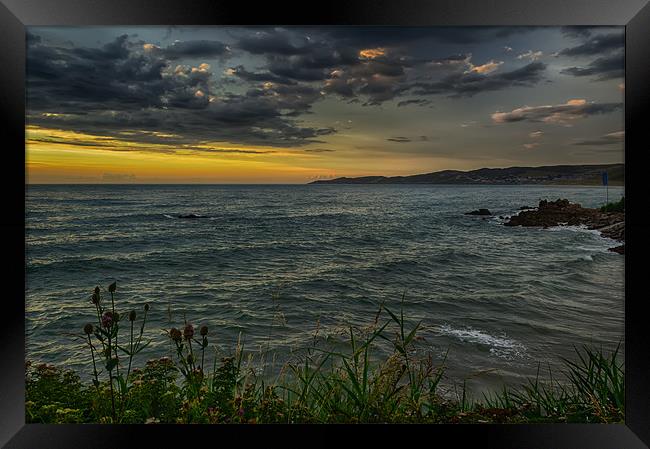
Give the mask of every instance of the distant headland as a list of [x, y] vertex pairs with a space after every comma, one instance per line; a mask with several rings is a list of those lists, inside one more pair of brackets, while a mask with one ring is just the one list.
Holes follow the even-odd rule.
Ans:
[[469, 171], [447, 170], [417, 175], [388, 177], [384, 176], [343, 177], [327, 180], [318, 180], [309, 184], [439, 184], [506, 185], [542, 184], [551, 185], [602, 185], [602, 172], [608, 172], [608, 184], [620, 186], [624, 184], [624, 164], [607, 164], [605, 165], [564, 165], [533, 167], [485, 168]]

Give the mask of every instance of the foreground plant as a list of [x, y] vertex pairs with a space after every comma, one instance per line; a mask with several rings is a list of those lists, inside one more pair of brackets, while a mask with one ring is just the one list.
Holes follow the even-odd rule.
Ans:
[[[260, 376], [252, 360], [244, 364], [244, 347], [238, 343], [231, 356], [221, 357], [214, 351], [210, 370], [206, 362], [208, 343], [208, 326], [201, 326], [198, 331], [187, 321], [181, 328], [171, 328], [166, 333], [175, 351], [175, 359], [164, 357], [147, 361], [141, 368], [132, 369], [134, 356], [148, 345], [142, 341], [149, 306], [145, 304], [138, 332], [136, 325], [138, 315], [134, 310], [127, 314], [129, 337], [125, 344], [120, 334], [120, 316], [115, 306], [116, 283], [108, 287], [111, 303], [103, 300], [101, 289], [95, 289], [92, 299], [98, 323], [84, 326], [84, 341], [91, 351], [92, 384], [83, 384], [76, 373], [47, 365], [27, 365], [27, 422], [151, 423], [501, 423], [556, 422], [622, 422], [624, 418], [624, 385], [623, 364], [617, 350], [607, 355], [602, 349], [576, 348], [576, 359], [565, 360], [562, 377], [543, 382], [537, 377], [519, 388], [505, 388], [478, 401], [470, 400], [463, 381], [462, 391], [455, 399], [439, 390], [445, 371], [446, 354], [438, 363], [418, 334], [420, 323], [408, 326], [402, 310], [395, 312], [382, 304], [372, 325], [362, 328], [349, 327], [346, 339], [333, 349], [315, 334], [313, 343], [285, 365], [280, 376], [273, 383]], [[388, 347], [392, 352], [380, 359], [377, 352]]]
[[[130, 378], [133, 357], [142, 351], [150, 342], [143, 343], [142, 339], [149, 309], [149, 305], [144, 303], [143, 314], [138, 335], [134, 335], [134, 326], [137, 316], [136, 310], [131, 310], [127, 315], [130, 331], [128, 345], [122, 345], [118, 343], [121, 316], [115, 306], [115, 294], [118, 286], [114, 281], [107, 289], [111, 299], [110, 306], [104, 301], [100, 287], [96, 286], [90, 299], [95, 308], [97, 319], [97, 325], [89, 323], [84, 326], [83, 330], [86, 337], [86, 343], [90, 351], [93, 369], [93, 384], [99, 394], [101, 394], [101, 385], [100, 378], [101, 374], [106, 373], [108, 386], [110, 394], [111, 414], [112, 423], [120, 422], [125, 409], [125, 400], [129, 390], [132, 386]], [[128, 357], [128, 364], [126, 373], [120, 371], [121, 363], [120, 352]], [[103, 362], [104, 371], [98, 370], [98, 360]]]

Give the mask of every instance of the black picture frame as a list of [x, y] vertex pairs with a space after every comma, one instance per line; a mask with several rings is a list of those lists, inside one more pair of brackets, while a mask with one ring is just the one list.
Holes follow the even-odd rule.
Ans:
[[[263, 6], [245, 2], [222, 1], [140, 0], [0, 0], [0, 104], [4, 152], [3, 205], [0, 221], [4, 265], [2, 276], [0, 383], [0, 444], [7, 448], [132, 447], [142, 445], [168, 447], [181, 445], [224, 444], [226, 439], [236, 438], [239, 444], [249, 444], [251, 439], [263, 439], [267, 444], [334, 445], [353, 437], [361, 437], [366, 445], [374, 445], [392, 437], [404, 439], [407, 444], [450, 444], [470, 447], [531, 448], [641, 448], [650, 446], [650, 392], [648, 378], [650, 363], [650, 339], [643, 310], [645, 300], [644, 263], [648, 246], [648, 226], [644, 221], [644, 153], [648, 147], [644, 134], [650, 99], [650, 6], [646, 0], [548, 0], [544, 1], [524, 0], [481, 1], [477, 0], [412, 0], [386, 1], [358, 0], [351, 2], [286, 4], [267, 3]], [[293, 426], [231, 426], [53, 425], [25, 424], [24, 408], [25, 278], [24, 261], [25, 191], [25, 133], [25, 25], [236, 25], [259, 24], [296, 25], [398, 25], [403, 26], [500, 25], [545, 26], [574, 25], [624, 25], [626, 29], [625, 122], [626, 147], [625, 182], [627, 211], [625, 283], [626, 424], [451, 425]]]

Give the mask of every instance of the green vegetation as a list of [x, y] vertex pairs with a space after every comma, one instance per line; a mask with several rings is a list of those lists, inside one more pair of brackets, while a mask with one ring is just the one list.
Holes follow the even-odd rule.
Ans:
[[624, 196], [617, 202], [609, 203], [601, 207], [600, 210], [603, 212], [624, 212], [625, 210], [625, 203]]
[[[445, 398], [439, 391], [445, 368], [445, 360], [437, 367], [417, 336], [420, 324], [407, 328], [403, 313], [395, 313], [382, 304], [372, 324], [362, 329], [349, 328], [347, 350], [337, 351], [318, 347], [316, 342], [302, 353], [299, 362], [288, 363], [277, 381], [270, 385], [244, 362], [244, 348], [238, 344], [231, 356], [219, 359], [215, 353], [211, 368], [205, 365], [209, 330], [203, 325], [196, 336], [192, 325], [186, 322], [182, 329], [172, 328], [165, 332], [175, 355], [149, 361], [141, 368], [132, 369], [133, 356], [149, 344], [142, 337], [149, 305], [145, 305], [138, 332], [133, 332], [137, 314], [133, 310], [126, 315], [129, 338], [123, 340], [119, 334], [121, 315], [116, 311], [114, 297], [117, 288], [114, 282], [109, 288], [111, 303], [105, 306], [100, 289], [95, 289], [92, 299], [98, 325], [85, 325], [83, 340], [89, 351], [88, 361], [92, 366], [92, 384], [84, 384], [76, 373], [49, 365], [26, 363], [26, 420], [31, 423], [402, 423], [449, 423], [622, 422], [624, 418], [624, 376], [617, 350], [610, 354], [585, 348], [576, 351], [577, 360], [566, 360], [562, 380], [540, 381], [539, 377], [518, 389], [505, 389], [473, 402], [464, 387], [456, 399]], [[391, 355], [377, 362], [372, 356], [380, 341], [387, 342], [393, 350]]]

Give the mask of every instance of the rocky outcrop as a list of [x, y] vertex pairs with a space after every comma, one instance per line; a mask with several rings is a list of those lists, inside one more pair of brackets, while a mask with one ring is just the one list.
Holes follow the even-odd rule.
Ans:
[[[541, 200], [536, 210], [524, 210], [513, 216], [504, 225], [509, 226], [525, 226], [548, 227], [565, 225], [578, 226], [585, 226], [589, 229], [599, 230], [601, 235], [621, 242], [625, 240], [625, 231], [624, 212], [603, 212], [599, 209], [585, 208], [579, 204], [571, 203], [565, 199], [560, 199], [556, 201]], [[624, 245], [610, 249], [620, 254], [624, 254]]]
[[474, 215], [487, 216], [492, 215], [491, 212], [487, 209], [482, 208], [480, 209], [469, 212], [466, 212], [465, 215]]
[[624, 255], [625, 253], [625, 245], [621, 245], [619, 246], [614, 247], [607, 249], [610, 251], [615, 252], [619, 254]]
[[178, 218], [185, 219], [195, 219], [204, 218], [203, 216], [191, 213], [189, 214], [182, 214], [178, 215]]

